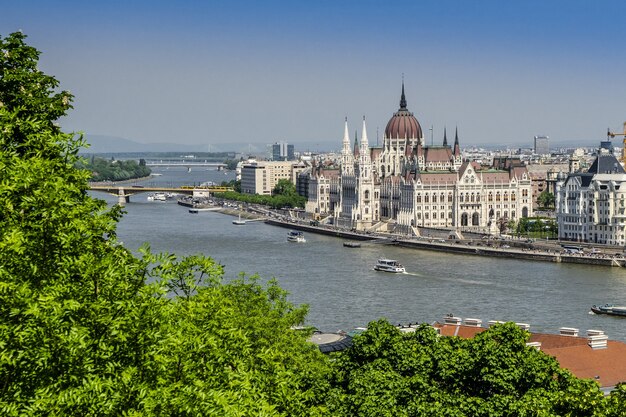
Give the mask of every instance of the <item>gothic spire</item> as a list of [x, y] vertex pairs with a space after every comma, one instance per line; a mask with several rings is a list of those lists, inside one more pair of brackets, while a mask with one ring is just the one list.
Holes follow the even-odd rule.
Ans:
[[402, 90], [400, 102], [400, 110], [406, 110], [407, 108], [407, 102], [405, 97], [404, 84], [404, 80], [402, 80]]
[[348, 148], [350, 142], [348, 128], [347, 117], [345, 117], [344, 137], [344, 138], [343, 139], [344, 148], [345, 147], [347, 143]]
[[358, 157], [359, 155], [359, 146], [357, 132], [355, 129], [355, 136], [354, 140], [353, 153], [355, 157]]
[[447, 142], [446, 128], [444, 126], [444, 132], [443, 145], [444, 147], [448, 145]]
[[458, 137], [458, 128], [459, 127], [455, 128], [455, 137], [454, 148], [453, 152], [455, 157], [459, 157], [460, 155], [460, 149]]
[[363, 126], [362, 130], [361, 147], [362, 149], [367, 151], [369, 147], [368, 139], [367, 134], [366, 127], [366, 123], [365, 116], [363, 116]]

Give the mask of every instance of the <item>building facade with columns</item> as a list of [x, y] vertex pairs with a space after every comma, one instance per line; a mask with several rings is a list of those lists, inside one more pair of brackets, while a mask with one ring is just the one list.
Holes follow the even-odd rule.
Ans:
[[[408, 108], [403, 83], [399, 109], [391, 117], [384, 132], [382, 149], [369, 147], [365, 118], [363, 122], [360, 145], [351, 147], [347, 119], [345, 124], [339, 177], [334, 180], [337, 192], [335, 204], [327, 203], [316, 197], [327, 178], [313, 173], [310, 181], [307, 211], [322, 218], [331, 218], [338, 226], [362, 230], [377, 230], [419, 234], [418, 227], [447, 228], [488, 232], [497, 230], [499, 224], [532, 215], [532, 201], [531, 180], [525, 165], [516, 159], [495, 160], [491, 167], [485, 168], [462, 159], [458, 134], [456, 130], [453, 146], [449, 145], [446, 130], [441, 145], [425, 145], [421, 125]], [[328, 211], [321, 211], [323, 203]], [[327, 183], [329, 190], [334, 188]]]

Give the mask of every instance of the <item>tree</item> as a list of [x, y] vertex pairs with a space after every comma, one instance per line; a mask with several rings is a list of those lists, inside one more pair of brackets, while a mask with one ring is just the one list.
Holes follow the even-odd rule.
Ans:
[[456, 337], [439, 337], [433, 328], [424, 324], [413, 333], [404, 334], [383, 319], [369, 324], [366, 332], [354, 338], [353, 348], [336, 356], [329, 406], [332, 415], [389, 416], [504, 416], [555, 415], [604, 416], [609, 409], [616, 410], [624, 406], [622, 398], [614, 398], [615, 404], [608, 404], [594, 381], [578, 380], [567, 371], [560, 368], [555, 359], [526, 345], [528, 334], [512, 323], [497, 325], [471, 339], [463, 339]]
[[272, 195], [280, 195], [290, 197], [296, 194], [296, 189], [294, 184], [290, 180], [286, 179], [280, 179], [276, 184], [272, 192]]
[[547, 191], [544, 191], [539, 195], [537, 200], [540, 206], [544, 208], [553, 208], [555, 204], [555, 198], [554, 194], [546, 190]]
[[54, 93], [59, 82], [37, 70], [38, 51], [25, 44], [25, 36], [17, 32], [0, 41], [0, 191], [0, 415], [242, 415], [248, 412], [258, 415], [317, 415], [323, 408], [326, 363], [320, 352], [304, 340], [308, 334], [291, 330], [292, 325], [301, 324], [307, 308], [292, 306], [274, 282], [263, 287], [256, 278], [221, 283], [222, 268], [210, 258], [197, 256], [179, 259], [172, 255], [151, 253], [147, 246], [137, 258], [116, 241], [116, 224], [123, 212], [87, 195], [89, 172], [76, 168], [83, 136], [62, 132], [54, 122], [72, 106], [69, 93]]

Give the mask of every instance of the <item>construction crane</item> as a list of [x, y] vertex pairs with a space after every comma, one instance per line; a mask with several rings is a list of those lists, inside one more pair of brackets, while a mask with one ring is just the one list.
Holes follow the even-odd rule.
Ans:
[[626, 123], [625, 121], [623, 125], [624, 131], [623, 133], [614, 133], [609, 130], [611, 129], [607, 129], [607, 136], [608, 138], [612, 138], [616, 136], [623, 136], [623, 140], [622, 159], [623, 163], [626, 167]]

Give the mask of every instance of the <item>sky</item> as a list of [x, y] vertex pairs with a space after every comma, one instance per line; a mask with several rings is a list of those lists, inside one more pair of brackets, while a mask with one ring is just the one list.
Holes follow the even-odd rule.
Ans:
[[27, 42], [41, 51], [40, 68], [60, 81], [61, 87], [75, 94], [74, 109], [61, 122], [64, 130], [126, 138], [141, 143], [199, 144], [213, 150], [226, 150], [229, 143], [266, 144], [285, 141], [301, 147], [330, 142], [340, 149], [346, 116], [351, 134], [361, 135], [362, 118], [366, 116], [369, 144], [381, 143], [388, 119], [398, 109], [403, 77], [408, 107], [420, 122], [427, 143], [441, 143], [444, 127], [449, 133], [458, 128], [461, 146], [532, 146], [534, 135], [548, 135], [552, 143], [597, 142], [606, 138], [607, 128], [620, 132], [626, 119], [626, 1], [537, 0], [516, 1], [476, 0], [373, 1], [369, 0], [263, 1], [118, 0], [96, 1], [21, 0], [4, 2], [0, 16], [0, 37], [19, 30], [28, 35]]

